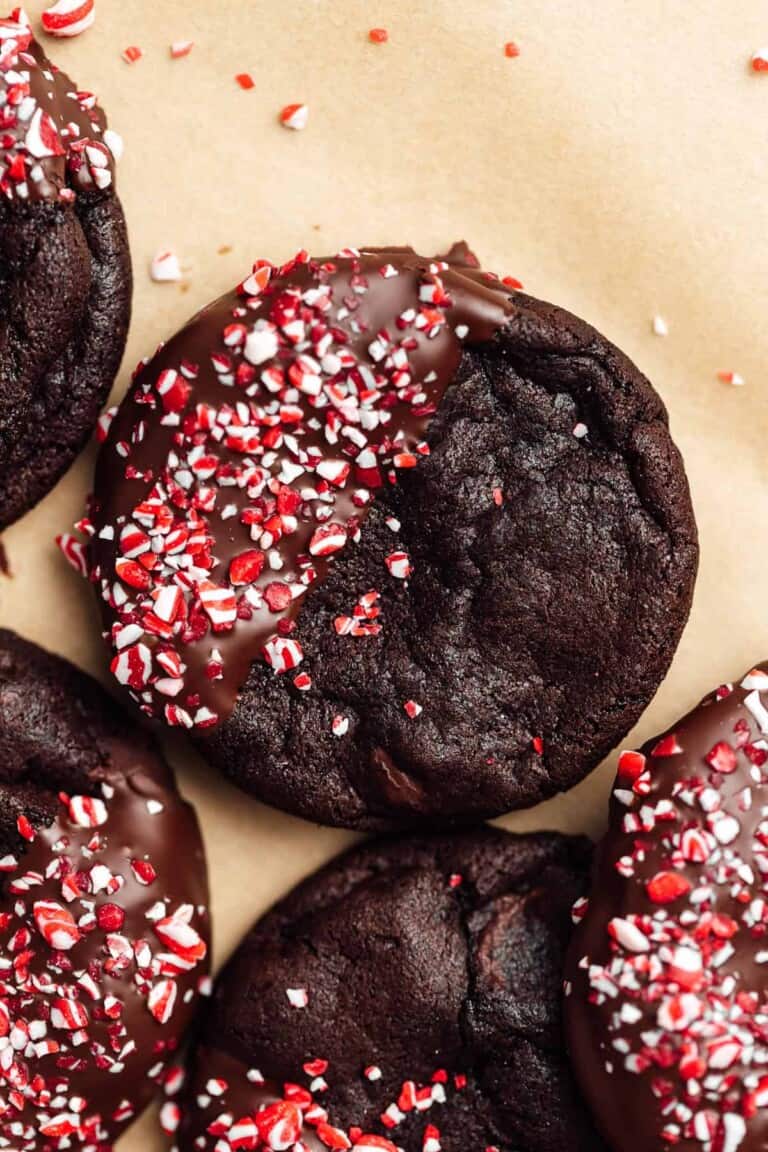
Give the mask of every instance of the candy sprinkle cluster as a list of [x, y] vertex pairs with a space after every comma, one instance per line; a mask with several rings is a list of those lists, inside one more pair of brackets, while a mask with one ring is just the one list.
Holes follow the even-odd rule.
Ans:
[[[168, 724], [201, 729], [215, 725], [235, 700], [251, 662], [260, 655], [276, 674], [294, 673], [305, 657], [294, 630], [301, 599], [348, 543], [359, 539], [361, 519], [376, 492], [430, 452], [423, 433], [439, 399], [439, 365], [455, 368], [469, 326], [451, 321], [452, 297], [444, 284], [445, 262], [398, 268], [386, 259], [346, 249], [333, 262], [315, 263], [303, 251], [281, 268], [260, 260], [236, 293], [204, 313], [141, 370], [106, 439], [97, 474], [97, 506], [78, 526], [89, 538], [90, 573], [110, 611], [113, 673], [148, 714], [163, 717]], [[405, 578], [411, 569], [405, 553], [392, 553], [381, 578]], [[70, 535], [59, 544], [82, 571], [87, 555]], [[369, 309], [378, 315], [392, 307], [391, 323], [372, 331], [365, 320]], [[303, 669], [295, 686], [306, 691], [312, 679]]]
[[647, 756], [629, 751], [620, 756], [615, 800], [625, 814], [606, 858], [626, 882], [623, 908], [606, 908], [601, 899], [605, 882], [597, 878], [592, 899], [576, 906], [576, 919], [588, 926], [593, 915], [609, 942], [607, 963], [585, 955], [580, 963], [589, 983], [588, 1014], [598, 1012], [605, 1027], [605, 1071], [611, 1076], [616, 1068], [645, 1079], [656, 1102], [659, 1147], [682, 1143], [706, 1152], [734, 1152], [742, 1146], [764, 1148], [752, 1127], [768, 1121], [768, 739], [768, 715], [763, 694], [768, 692], [768, 673], [758, 669], [749, 673], [738, 688], [725, 685], [674, 732], [661, 739]]
[[137, 821], [161, 817], [164, 805], [157, 799], [139, 800], [123, 783], [102, 786], [102, 797], [60, 795], [60, 813], [50, 829], [37, 833], [24, 815], [18, 818], [18, 831], [29, 847], [20, 860], [10, 854], [0, 859], [5, 895], [0, 913], [0, 1147], [18, 1152], [52, 1152], [61, 1148], [101, 1152], [145, 1103], [178, 1041], [180, 1008], [206, 987], [204, 979], [193, 974], [198, 965], [204, 970], [207, 945], [195, 926], [200, 911], [191, 905], [171, 903], [150, 856], [131, 857], [122, 845], [135, 837]]
[[[410, 1116], [425, 1115], [420, 1144], [424, 1152], [442, 1152], [439, 1117], [426, 1118], [427, 1113], [447, 1103], [450, 1093], [460, 1093], [467, 1086], [467, 1076], [438, 1069], [427, 1085], [404, 1080], [397, 1099], [389, 1102], [380, 1115], [381, 1126], [390, 1136], [368, 1133], [355, 1125], [346, 1130], [333, 1124], [321, 1101], [328, 1088], [328, 1061], [318, 1058], [307, 1061], [302, 1068], [309, 1084], [286, 1083], [282, 1090], [266, 1080], [257, 1069], [248, 1069], [217, 1051], [207, 1052], [207, 1071], [195, 1099], [195, 1130], [202, 1130], [192, 1143], [199, 1152], [265, 1152], [279, 1149], [290, 1152], [403, 1152], [395, 1141], [398, 1127]], [[161, 1111], [161, 1124], [166, 1134], [173, 1137], [182, 1123], [182, 1109], [170, 1098]], [[382, 1077], [381, 1067], [370, 1065], [360, 1072], [370, 1085]], [[183, 1084], [183, 1072], [167, 1080], [166, 1093], [174, 1097]], [[475, 1152], [500, 1152], [496, 1146], [488, 1146]], [[253, 1104], [246, 1110], [246, 1100]]]
[[[28, 18], [22, 9], [16, 8], [9, 18], [0, 20], [0, 195], [8, 199], [25, 200], [41, 198], [72, 202], [78, 190], [104, 190], [113, 184], [113, 162], [121, 156], [122, 142], [117, 133], [104, 128], [104, 118], [92, 93], [76, 91], [64, 75], [54, 68], [36, 47]], [[64, 186], [65, 171], [69, 186]]]

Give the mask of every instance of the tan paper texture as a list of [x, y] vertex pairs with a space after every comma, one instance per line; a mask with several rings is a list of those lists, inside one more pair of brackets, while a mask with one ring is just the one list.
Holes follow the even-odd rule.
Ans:
[[[255, 257], [286, 258], [301, 246], [325, 255], [346, 244], [410, 244], [427, 253], [465, 236], [489, 268], [519, 277], [528, 291], [570, 308], [605, 332], [647, 372], [670, 408], [673, 431], [685, 457], [701, 534], [701, 566], [693, 614], [670, 673], [631, 739], [646, 739], [716, 685], [768, 654], [766, 472], [768, 328], [768, 77], [750, 72], [749, 57], [768, 40], [768, 12], [762, 0], [673, 2], [669, 0], [397, 0], [97, 0], [97, 25], [73, 42], [48, 43], [51, 54], [83, 87], [97, 92], [127, 147], [117, 180], [129, 222], [136, 277], [133, 326], [116, 396], [123, 394], [131, 366], [197, 309], [241, 279]], [[263, 808], [212, 775], [182, 742], [168, 741], [169, 753], [203, 824], [211, 872], [217, 962], [225, 958], [249, 923], [292, 884], [352, 839]], [[14, 578], [0, 581], [0, 621], [103, 676], [105, 663], [91, 594], [60, 558], [52, 539], [78, 517], [91, 479], [93, 453], [89, 450], [47, 499], [3, 537]], [[570, 794], [502, 822], [515, 829], [551, 826], [597, 834], [603, 824], [611, 761]], [[183, 284], [154, 285], [147, 274], [151, 255], [166, 245], [178, 251], [184, 270]], [[120, 1152], [154, 1152], [165, 1146], [150, 1115], [119, 1143]], [[311, 115], [305, 132], [288, 132], [276, 120], [282, 105], [306, 101]], [[196, 41], [189, 58], [171, 61], [168, 45], [179, 38]], [[747, 381], [741, 389], [717, 381], [720, 370], [738, 371]], [[372, 46], [366, 36], [371, 26], [387, 27], [390, 42]], [[130, 66], [120, 58], [127, 45], [141, 46], [144, 58]], [[256, 86], [243, 92], [233, 77], [250, 71]], [[657, 313], [670, 325], [666, 338], [651, 331]], [[522, 49], [518, 59], [506, 58], [503, 44], [514, 39]], [[36, 18], [44, 5], [34, 0], [27, 9]]]

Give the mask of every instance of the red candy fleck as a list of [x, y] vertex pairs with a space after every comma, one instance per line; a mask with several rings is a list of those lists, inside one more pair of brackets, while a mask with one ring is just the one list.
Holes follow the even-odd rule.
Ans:
[[382, 44], [387, 42], [389, 37], [388, 32], [385, 28], [373, 28], [369, 30], [368, 37], [371, 43], [378, 44]]
[[671, 733], [657, 742], [651, 751], [651, 756], [662, 758], [680, 754], [683, 750], [678, 741], [676, 734]]
[[642, 753], [629, 750], [620, 752], [618, 763], [618, 776], [623, 780], [635, 782], [644, 772], [646, 767], [646, 758]]
[[235, 586], [243, 586], [256, 580], [264, 567], [265, 557], [263, 552], [256, 550], [252, 550], [241, 553], [230, 562], [229, 576], [230, 582]]
[[716, 771], [722, 774], [729, 774], [735, 771], [737, 764], [737, 759], [735, 750], [726, 741], [720, 741], [713, 746], [707, 754], [705, 758], [707, 763]]
[[17, 819], [16, 824], [19, 835], [25, 840], [29, 842], [33, 841], [35, 837], [35, 832], [32, 825], [26, 816], [20, 815]]
[[123, 51], [122, 56], [123, 60], [128, 63], [131, 64], [135, 63], [141, 59], [143, 55], [143, 50], [137, 46], [129, 46]]
[[250, 73], [240, 73], [235, 76], [235, 79], [240, 88], [244, 90], [252, 90], [255, 86], [255, 82]]
[[656, 904], [665, 904], [673, 902], [689, 892], [691, 888], [690, 882], [683, 876], [677, 873], [669, 872], [659, 872], [646, 883], [646, 890], [651, 901]]
[[98, 925], [103, 931], [116, 932], [122, 928], [125, 921], [125, 911], [119, 906], [112, 903], [108, 903], [100, 906], [97, 910], [97, 921]]
[[517, 58], [520, 54], [520, 48], [517, 43], [510, 41], [505, 44], [504, 49], [504, 53], [507, 58]]
[[276, 612], [281, 612], [290, 604], [292, 597], [290, 586], [280, 582], [271, 582], [264, 590], [264, 598], [271, 611]]

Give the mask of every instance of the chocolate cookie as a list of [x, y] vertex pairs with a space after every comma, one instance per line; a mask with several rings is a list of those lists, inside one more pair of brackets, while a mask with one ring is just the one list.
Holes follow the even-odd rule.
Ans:
[[131, 278], [129, 249], [122, 209], [114, 188], [114, 156], [120, 152], [120, 138], [106, 128], [105, 116], [90, 93], [79, 91], [71, 80], [51, 64], [34, 38], [23, 14], [18, 10], [10, 19], [0, 20], [0, 529], [18, 518], [50, 490], [86, 442], [116, 375], [124, 348], [130, 314]]
[[622, 752], [612, 801], [610, 830], [597, 855], [592, 895], [576, 907], [580, 923], [569, 954], [567, 1012], [569, 1041], [576, 1073], [612, 1152], [642, 1152], [670, 1147], [686, 1152], [754, 1152], [768, 1147], [768, 905], [766, 898], [768, 862], [768, 664], [749, 672], [738, 686], [723, 685], [665, 735], [638, 752]]
[[52, 1152], [57, 1149], [106, 1150], [155, 1093], [207, 981], [209, 928], [206, 871], [201, 839], [193, 811], [179, 796], [171, 773], [155, 746], [129, 722], [97, 683], [68, 664], [7, 631], [0, 631], [0, 1147], [22, 1152]]
[[553, 306], [516, 294], [490, 274], [398, 249], [342, 253], [331, 261], [312, 261], [303, 253], [281, 269], [260, 262], [242, 286], [198, 315], [140, 370], [111, 427], [97, 466], [89, 558], [113, 652], [112, 671], [146, 713], [191, 730], [206, 756], [239, 785], [271, 803], [322, 822], [367, 828], [435, 819], [470, 819], [534, 803], [581, 780], [637, 720], [668, 666], [688, 612], [697, 564], [696, 532], [685, 475], [660, 399], [636, 369], [593, 329]]
[[181, 1108], [171, 1101], [161, 1116], [182, 1152], [212, 1152], [221, 1148], [345, 1149], [417, 1152], [598, 1152], [601, 1146], [574, 1089], [564, 1057], [560, 1010], [563, 952], [570, 933], [570, 901], [585, 890], [591, 848], [585, 840], [548, 833], [517, 837], [497, 829], [481, 828], [454, 836], [374, 841], [345, 854], [295, 889], [252, 929], [220, 977], [204, 1021]]

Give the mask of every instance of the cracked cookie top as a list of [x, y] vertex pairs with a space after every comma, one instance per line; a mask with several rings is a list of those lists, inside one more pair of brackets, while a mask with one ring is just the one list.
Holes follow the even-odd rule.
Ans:
[[302, 253], [281, 268], [261, 261], [240, 287], [199, 314], [142, 367], [111, 425], [98, 462], [91, 515], [83, 521], [91, 577], [101, 598], [114, 675], [146, 713], [192, 732], [218, 767], [263, 799], [324, 822], [371, 828], [416, 820], [491, 815], [539, 800], [580, 780], [636, 720], [666, 670], [689, 609], [697, 558], [696, 533], [684, 471], [659, 397], [635, 368], [595, 331], [561, 310], [523, 296], [474, 266], [461, 245], [442, 258], [427, 260], [406, 249], [348, 250], [317, 261]]
[[163, 1123], [183, 1152], [229, 1148], [344, 1149], [420, 1152], [491, 1152], [592, 1152], [601, 1146], [578, 1100], [563, 1055], [560, 1013], [561, 963], [570, 930], [569, 901], [584, 890], [591, 855], [587, 841], [546, 833], [520, 837], [488, 828], [450, 837], [374, 841], [341, 857], [294, 890], [254, 927], [220, 977], [204, 1021], [181, 1106], [172, 1099], [163, 1110]]

